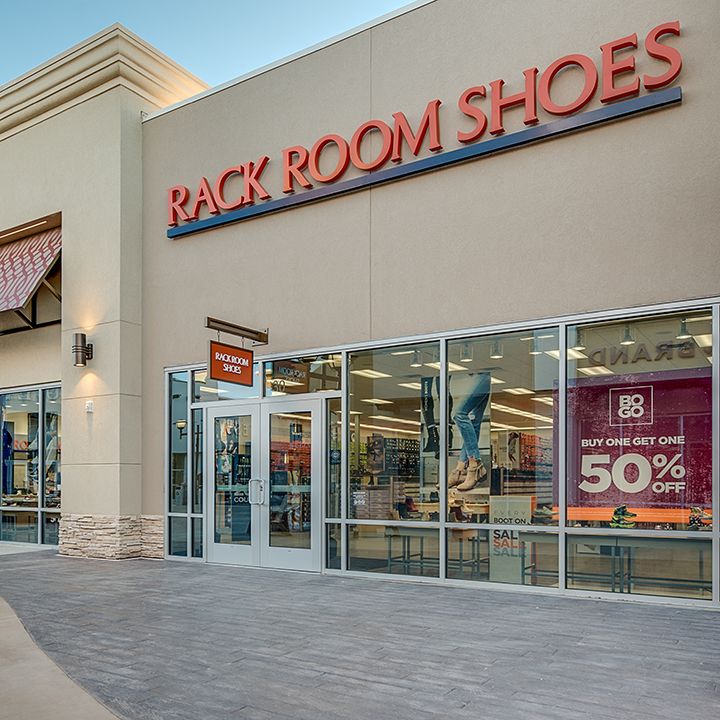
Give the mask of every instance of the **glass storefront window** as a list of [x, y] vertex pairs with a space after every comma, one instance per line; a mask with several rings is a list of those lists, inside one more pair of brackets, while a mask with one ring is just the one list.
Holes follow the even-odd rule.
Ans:
[[342, 356], [338, 354], [333, 354], [274, 361], [265, 363], [265, 384], [267, 396], [287, 395], [327, 391], [336, 391], [341, 389], [341, 374]]
[[168, 429], [170, 450], [170, 469], [169, 512], [186, 512], [188, 507], [188, 448], [187, 435], [191, 430], [188, 415], [188, 390], [189, 372], [178, 372], [170, 375], [170, 425]]
[[204, 475], [203, 462], [203, 410], [192, 410], [193, 429], [192, 448], [192, 464], [193, 468], [192, 475], [193, 488], [192, 497], [192, 513], [202, 514], [203, 510], [203, 479]]
[[434, 529], [413, 527], [357, 525], [348, 527], [348, 570], [370, 572], [431, 577], [439, 577], [439, 531]]
[[203, 558], [203, 518], [191, 518], [192, 530], [192, 539], [193, 543], [192, 548], [192, 557], [197, 558]]
[[59, 537], [59, 527], [60, 517], [59, 513], [43, 513], [42, 532], [42, 542], [45, 544], [58, 545]]
[[327, 465], [327, 479], [326, 518], [339, 518], [341, 514], [342, 453], [341, 398], [332, 398], [327, 401], [327, 420], [328, 424], [327, 433], [327, 446], [328, 450]]
[[440, 414], [439, 393], [440, 367], [438, 342], [423, 345], [392, 347], [349, 354], [349, 517], [354, 519], [439, 521], [439, 492]]
[[571, 527], [672, 530], [677, 529], [710, 532], [712, 521], [712, 318], [709, 310], [570, 327], [568, 335], [567, 490], [567, 520]]
[[555, 525], [558, 521], [558, 499], [553, 480], [553, 445], [556, 423], [554, 409], [557, 399], [559, 368], [558, 329], [551, 328], [527, 332], [521, 332], [450, 341], [448, 345], [448, 521], [518, 525]]
[[342, 549], [343, 545], [342, 540], [342, 526], [339, 524], [328, 524], [326, 527], [326, 563], [325, 567], [329, 569], [341, 569], [341, 565]]
[[527, 532], [513, 528], [488, 530], [468, 529], [448, 529], [447, 534], [447, 578], [456, 579], [497, 582], [524, 585], [558, 587], [558, 535], [535, 532]]
[[0, 395], [0, 411], [2, 415], [2, 505], [12, 507], [38, 507], [38, 490], [40, 467], [39, 428], [40, 418], [39, 392], [35, 390]]
[[59, 508], [61, 497], [61, 422], [62, 418], [61, 409], [61, 388], [52, 388], [44, 391], [44, 399], [45, 428], [44, 463], [44, 493], [43, 500], [45, 508]]
[[710, 600], [712, 595], [711, 583], [712, 555], [710, 540], [588, 536], [571, 536], [567, 538], [567, 588], [609, 592], [654, 595]]
[[188, 517], [168, 517], [168, 539], [169, 555], [179, 557], [187, 557], [188, 521]]
[[250, 387], [208, 379], [206, 370], [197, 370], [193, 372], [193, 402], [212, 402], [220, 400], [233, 400], [259, 398], [262, 393], [262, 380], [260, 363], [254, 363], [253, 370], [254, 385]]
[[3, 510], [0, 517], [0, 541], [17, 542], [38, 544], [38, 512], [20, 511], [13, 512], [11, 511]]

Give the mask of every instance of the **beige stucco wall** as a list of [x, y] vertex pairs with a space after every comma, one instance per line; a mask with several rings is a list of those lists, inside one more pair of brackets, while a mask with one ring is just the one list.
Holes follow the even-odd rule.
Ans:
[[[717, 269], [718, 186], [720, 141], [711, 124], [720, 112], [718, 28], [720, 7], [715, 0], [654, 0], [586, 2], [571, 0], [509, 0], [501, 4], [471, 0], [438, 0], [432, 4], [206, 98], [144, 122], [143, 317], [143, 511], [162, 512], [163, 462], [163, 367], [204, 360], [209, 332], [202, 327], [206, 314], [254, 327], [271, 327], [268, 353], [586, 311], [717, 295], [720, 291]], [[428, 100], [440, 97], [445, 151], [458, 147], [455, 130], [469, 127], [454, 105], [464, 88], [503, 77], [508, 95], [521, 89], [522, 70], [535, 65], [542, 70], [559, 57], [576, 51], [600, 61], [599, 45], [637, 31], [641, 41], [655, 25], [679, 18], [683, 37], [663, 40], [680, 48], [684, 57], [682, 105], [368, 191], [172, 241], [166, 239], [166, 189], [180, 182], [194, 188], [203, 174], [213, 180], [224, 167], [268, 154], [273, 158], [264, 177], [280, 197], [280, 149], [298, 143], [308, 147], [327, 131], [349, 138], [360, 123], [375, 117], [388, 121], [400, 109], [416, 124]], [[639, 72], [663, 72], [641, 49], [636, 53]], [[507, 131], [522, 129], [522, 109], [506, 112]], [[553, 96], [571, 92], [568, 78], [559, 78]], [[555, 119], [540, 112], [540, 122]], [[589, 109], [599, 105], [599, 91]]]
[[[0, 142], [0, 191], [4, 200], [0, 212], [0, 227], [9, 227], [61, 210], [63, 235], [62, 266], [63, 314], [62, 326], [0, 338], [1, 386], [63, 380], [63, 511], [107, 514], [140, 513], [140, 368], [139, 364], [140, 322], [140, 210], [140, 111], [153, 107], [122, 87], [82, 103]], [[86, 369], [74, 368], [71, 355], [72, 333], [84, 331], [96, 347], [96, 357]], [[85, 413], [85, 400], [94, 401], [94, 414]], [[132, 274], [123, 265], [134, 262]], [[123, 362], [134, 353], [136, 362]]]

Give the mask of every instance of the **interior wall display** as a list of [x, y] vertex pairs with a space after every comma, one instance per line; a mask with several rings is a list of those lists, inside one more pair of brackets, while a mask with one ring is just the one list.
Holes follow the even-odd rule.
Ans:
[[311, 392], [341, 390], [341, 374], [342, 358], [340, 354], [318, 356], [304, 357], [289, 360], [271, 361], [265, 363], [265, 388], [266, 395], [277, 395], [300, 394]]
[[448, 471], [447, 484], [449, 521], [460, 523], [488, 523], [514, 525], [552, 525], [558, 522], [556, 481], [553, 475], [559, 359], [557, 327], [534, 331], [509, 333], [448, 341]]
[[627, 529], [637, 528], [710, 530], [712, 498], [712, 390], [709, 317], [706, 313], [689, 317], [669, 316], [583, 329], [586, 359], [575, 358], [576, 372], [568, 390], [568, 518], [571, 524]]

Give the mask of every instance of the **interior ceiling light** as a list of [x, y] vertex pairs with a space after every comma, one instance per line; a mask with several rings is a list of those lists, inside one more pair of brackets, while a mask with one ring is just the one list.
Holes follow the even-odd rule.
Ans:
[[413, 353], [417, 351], [409, 350], [406, 350], [402, 351], [398, 351], [389, 353], [393, 356], [400, 356], [413, 354]]
[[555, 405], [554, 404], [554, 402], [552, 398], [546, 397], [535, 397], [532, 399], [536, 402], [538, 402], [551, 406]]
[[491, 376], [491, 385], [505, 384], [505, 381], [504, 381], [493, 376]]
[[712, 347], [712, 334], [702, 334], [698, 335], [693, 335], [695, 341], [699, 347]]
[[680, 324], [679, 332], [676, 336], [676, 339], [681, 340], [686, 340], [692, 338], [692, 334], [688, 331], [687, 322], [686, 318], [682, 318]]
[[[585, 354], [573, 348], [567, 348], [567, 359], [573, 360], [586, 359], [587, 357]], [[560, 358], [560, 350], [550, 350], [545, 352], [545, 354], [559, 360]]]
[[604, 366], [592, 366], [585, 368], [578, 368], [578, 372], [582, 373], [589, 376], [610, 375], [614, 374], [612, 370]]
[[421, 383], [417, 382], [409, 382], [405, 383], [398, 383], [398, 386], [414, 390], [421, 390], [422, 388]]
[[351, 370], [350, 373], [360, 376], [372, 379], [388, 378], [393, 376], [392, 375], [378, 371], [370, 369], [362, 369], [358, 370]]
[[373, 425], [360, 423], [359, 426], [361, 428], [375, 430], [382, 430], [393, 433], [400, 433], [407, 434], [415, 436], [418, 436], [422, 433], [419, 431], [406, 429], [402, 428], [382, 426]]
[[551, 424], [553, 423], [553, 418], [522, 410], [496, 403], [491, 403], [491, 409], [504, 413], [516, 415]]
[[[467, 368], [452, 362], [447, 361], [447, 365], [449, 372], [467, 371]], [[433, 362], [425, 363], [425, 366], [438, 370], [441, 368], [440, 362]]]
[[461, 363], [468, 363], [472, 362], [473, 358], [473, 352], [472, 348], [470, 344], [466, 342], [462, 346], [462, 350], [460, 360]]
[[393, 402], [388, 400], [373, 398], [369, 398], [367, 399], [361, 399], [361, 402], [378, 405], [382, 405], [393, 404]]
[[400, 418], [382, 415], [370, 415], [369, 418], [378, 420], [394, 422], [416, 426], [420, 426], [423, 424], [421, 422], [412, 420], [407, 420]]
[[619, 343], [624, 346], [629, 346], [635, 344], [635, 339], [629, 324], [625, 324], [622, 338]]
[[490, 356], [491, 359], [502, 359], [504, 355], [503, 354], [503, 344], [499, 341], [495, 340], [492, 344]]
[[523, 387], [516, 388], [507, 388], [502, 391], [515, 395], [530, 395], [534, 394], [534, 391]]
[[422, 364], [419, 351], [415, 350], [414, 352], [413, 350], [413, 358], [410, 367], [417, 368], [423, 367], [422, 366]]

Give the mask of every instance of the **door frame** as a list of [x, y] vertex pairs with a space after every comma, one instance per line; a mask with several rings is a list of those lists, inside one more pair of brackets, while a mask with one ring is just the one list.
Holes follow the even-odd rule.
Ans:
[[[204, 433], [203, 443], [204, 499], [204, 532], [205, 560], [210, 563], [318, 572], [322, 570], [325, 500], [327, 434], [326, 430], [327, 416], [326, 393], [309, 395], [228, 401], [205, 406], [203, 419]], [[311, 547], [309, 551], [269, 546], [269, 509], [270, 481], [269, 473], [270, 415], [285, 412], [305, 412], [311, 412], [312, 453], [311, 522]], [[251, 545], [215, 543], [215, 470], [214, 463], [215, 421], [218, 417], [247, 416], [252, 417], [251, 438], [252, 447], [250, 492], [253, 498], [259, 496], [260, 502], [251, 502]]]

